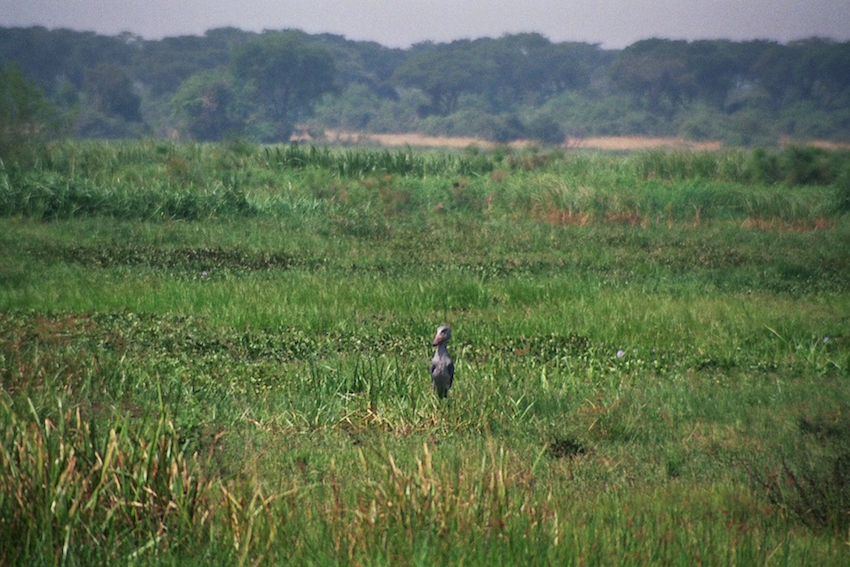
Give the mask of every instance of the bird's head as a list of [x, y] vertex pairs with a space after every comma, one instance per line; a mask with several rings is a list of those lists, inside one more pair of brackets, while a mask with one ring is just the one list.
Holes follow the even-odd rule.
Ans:
[[446, 326], [440, 326], [437, 330], [437, 332], [432, 344], [433, 346], [437, 346], [448, 341], [451, 337], [451, 331], [450, 327]]

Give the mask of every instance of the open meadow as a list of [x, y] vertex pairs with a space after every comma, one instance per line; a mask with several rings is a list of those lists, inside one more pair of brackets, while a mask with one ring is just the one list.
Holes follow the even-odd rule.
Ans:
[[[848, 565], [850, 552], [850, 152], [818, 149], [611, 152], [498, 148], [466, 151], [337, 149], [302, 146], [257, 146], [236, 141], [214, 145], [143, 142], [71, 142], [23, 149], [0, 164], [0, 565]], [[456, 379], [446, 401], [433, 395], [428, 374], [434, 331], [450, 323]]]

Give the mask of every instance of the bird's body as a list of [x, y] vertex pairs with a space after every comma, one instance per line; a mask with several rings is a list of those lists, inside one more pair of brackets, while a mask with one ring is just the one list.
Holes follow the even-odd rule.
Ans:
[[432, 344], [437, 348], [431, 362], [430, 371], [433, 386], [439, 398], [446, 398], [453, 381], [454, 373], [454, 365], [447, 350], [446, 344], [451, 337], [451, 329], [447, 326], [440, 326]]

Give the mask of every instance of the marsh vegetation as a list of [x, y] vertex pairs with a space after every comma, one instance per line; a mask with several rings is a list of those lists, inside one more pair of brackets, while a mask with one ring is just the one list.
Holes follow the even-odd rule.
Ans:
[[[498, 149], [457, 153], [259, 146], [238, 142], [214, 145], [151, 143], [62, 143], [23, 151], [0, 166], [0, 561], [9, 565], [260, 564], [846, 565], [850, 523], [850, 159], [846, 153], [804, 148], [769, 151], [594, 153]], [[455, 381], [447, 401], [434, 397], [428, 372], [434, 328], [451, 323]]]

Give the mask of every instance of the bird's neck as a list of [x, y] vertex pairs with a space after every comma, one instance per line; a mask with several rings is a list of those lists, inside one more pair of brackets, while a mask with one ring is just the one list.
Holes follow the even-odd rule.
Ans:
[[439, 355], [444, 355], [448, 354], [447, 349], [446, 342], [442, 342], [437, 345], [437, 348], [436, 353]]

